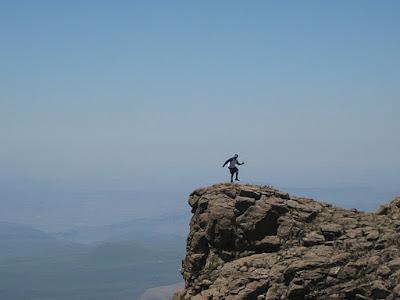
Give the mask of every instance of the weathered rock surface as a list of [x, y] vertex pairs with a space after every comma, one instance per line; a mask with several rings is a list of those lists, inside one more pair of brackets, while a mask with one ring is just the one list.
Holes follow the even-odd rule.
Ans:
[[337, 208], [328, 204], [301, 197], [290, 196], [273, 188], [248, 185], [221, 184], [196, 190], [190, 196], [189, 201], [193, 214], [190, 225], [190, 231], [187, 241], [187, 253], [182, 265], [182, 272], [185, 282], [185, 289], [175, 295], [173, 299], [222, 299], [272, 299], [400, 299], [400, 197], [383, 207], [375, 214]]

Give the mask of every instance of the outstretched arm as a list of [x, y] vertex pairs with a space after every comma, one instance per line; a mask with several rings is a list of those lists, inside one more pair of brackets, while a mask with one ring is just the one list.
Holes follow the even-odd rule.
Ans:
[[237, 161], [238, 165], [243, 165], [244, 163], [245, 162], [240, 163], [239, 161], [238, 163]]
[[231, 160], [231, 158], [229, 159], [224, 163], [222, 167], [226, 167], [224, 166], [229, 163]]

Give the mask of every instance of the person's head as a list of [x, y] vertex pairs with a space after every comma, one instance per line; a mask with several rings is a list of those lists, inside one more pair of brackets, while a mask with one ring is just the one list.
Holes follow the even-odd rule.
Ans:
[[236, 154], [235, 153], [234, 158], [238, 158], [238, 154]]

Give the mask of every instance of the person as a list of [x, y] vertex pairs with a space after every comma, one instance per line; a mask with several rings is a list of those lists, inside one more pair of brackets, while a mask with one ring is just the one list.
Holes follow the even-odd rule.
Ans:
[[231, 182], [233, 182], [233, 178], [235, 174], [236, 175], [235, 178], [236, 181], [240, 181], [238, 177], [239, 170], [238, 169], [235, 164], [239, 165], [243, 165], [244, 163], [245, 162], [240, 163], [237, 159], [238, 159], [238, 154], [235, 154], [234, 156], [230, 158], [224, 163], [222, 167], [224, 167], [229, 163], [228, 167], [231, 175]]

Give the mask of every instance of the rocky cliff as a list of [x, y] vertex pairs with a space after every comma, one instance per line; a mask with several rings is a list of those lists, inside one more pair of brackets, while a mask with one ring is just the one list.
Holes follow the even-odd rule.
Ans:
[[384, 206], [376, 213], [368, 213], [334, 207], [332, 205], [301, 197], [292, 196], [270, 187], [230, 184], [221, 184], [196, 190], [190, 195], [189, 200], [193, 215], [190, 225], [190, 231], [187, 241], [187, 253], [182, 265], [182, 272], [185, 282], [185, 289], [175, 295], [173, 299], [365, 299], [400, 299], [400, 197]]

